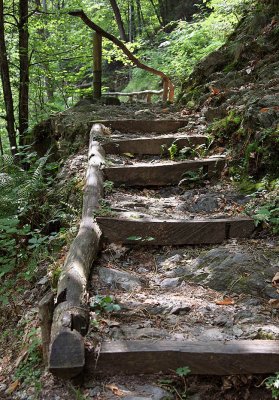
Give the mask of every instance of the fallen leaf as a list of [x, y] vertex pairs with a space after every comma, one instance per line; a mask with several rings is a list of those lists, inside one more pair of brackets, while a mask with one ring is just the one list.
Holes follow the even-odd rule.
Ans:
[[274, 308], [279, 309], [279, 299], [270, 299], [268, 303], [270, 304], [272, 308]]
[[273, 278], [272, 281], [272, 286], [274, 287], [279, 286], [279, 272], [277, 272]]
[[269, 110], [269, 108], [261, 108], [260, 111], [262, 113], [268, 112]]
[[218, 305], [234, 305], [235, 303], [233, 299], [229, 297], [228, 297], [224, 298], [225, 299], [215, 301], [215, 304]]
[[210, 87], [211, 93], [212, 95], [216, 95], [220, 94], [220, 89], [214, 88], [215, 87]]
[[12, 394], [17, 388], [19, 386], [20, 382], [21, 381], [17, 380], [13, 382], [8, 388], [5, 393], [8, 395]]
[[106, 385], [105, 387], [110, 390], [111, 390], [113, 394], [120, 397], [124, 395], [124, 392], [120, 389], [114, 384], [108, 384], [110, 385]]
[[127, 152], [128, 153], [123, 153], [123, 155], [130, 158], [134, 158], [134, 154]]

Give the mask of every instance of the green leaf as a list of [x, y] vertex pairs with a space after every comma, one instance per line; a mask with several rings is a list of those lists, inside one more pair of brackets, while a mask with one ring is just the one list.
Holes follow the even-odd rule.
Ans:
[[136, 241], [142, 240], [142, 237], [138, 236], [131, 236], [127, 238], [127, 240]]
[[187, 366], [183, 367], [181, 367], [176, 369], [176, 374], [182, 377], [189, 375], [191, 371], [189, 367]]

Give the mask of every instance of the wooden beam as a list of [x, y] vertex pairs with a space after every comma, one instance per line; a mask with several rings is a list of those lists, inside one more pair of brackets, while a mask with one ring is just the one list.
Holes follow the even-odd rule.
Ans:
[[127, 165], [112, 167], [108, 167], [104, 168], [104, 175], [107, 180], [113, 181], [115, 185], [136, 186], [155, 186], [174, 185], [179, 183], [182, 179], [186, 177], [185, 173], [189, 171], [198, 171], [202, 169], [207, 178], [219, 177], [225, 165], [225, 160], [222, 158], [215, 158], [211, 159], [204, 159], [175, 162], [169, 162], [150, 165], [151, 164], [141, 165]]
[[88, 294], [87, 293], [87, 282], [91, 267], [99, 249], [99, 245], [101, 233], [98, 225], [94, 219], [94, 213], [99, 207], [99, 201], [103, 195], [103, 178], [101, 169], [101, 165], [105, 162], [103, 149], [95, 138], [103, 134], [103, 126], [99, 124], [94, 124], [91, 131], [88, 155], [88, 166], [83, 201], [82, 217], [78, 233], [71, 246], [58, 283], [57, 298], [53, 318], [51, 334], [51, 340], [49, 360], [49, 370], [56, 375], [65, 378], [70, 378], [81, 372], [85, 363], [84, 344], [83, 337], [87, 331], [89, 320], [89, 311], [87, 305]]
[[102, 343], [100, 354], [96, 355], [92, 352], [88, 352], [88, 362], [87, 369], [89, 373], [107, 375], [124, 374], [128, 375], [137, 374], [151, 374], [161, 372], [166, 373], [175, 371], [177, 368], [187, 366], [191, 369], [192, 374], [212, 375], [255, 374], [263, 374], [274, 373], [278, 371], [279, 361], [279, 340], [251, 340], [198, 342], [188, 341], [171, 341], [163, 340], [159, 341], [149, 340], [136, 341], [135, 339], [130, 341], [120, 341], [106, 342]]
[[109, 92], [103, 93], [103, 96], [137, 96], [146, 94], [146, 95], [150, 94], [153, 95], [158, 95], [163, 94], [163, 89], [159, 90], [147, 90], [131, 92]]
[[96, 99], [100, 99], [102, 94], [101, 92], [102, 90], [102, 36], [96, 32], [94, 32], [93, 35], [93, 97]]
[[136, 132], [147, 133], [157, 133], [161, 134], [175, 132], [180, 128], [187, 126], [188, 122], [185, 120], [148, 120], [140, 119], [142, 120], [131, 119], [127, 119], [123, 120], [119, 119], [120, 120], [102, 120], [94, 121], [95, 123], [99, 123], [104, 125], [114, 130], [118, 130], [122, 132], [132, 133]]
[[[122, 212], [119, 217], [97, 217], [97, 221], [102, 231], [104, 238], [110, 242], [119, 243], [151, 246], [158, 245], [189, 245], [212, 244], [222, 243], [225, 240], [231, 238], [239, 238], [250, 237], [255, 228], [253, 220], [248, 217], [239, 217], [219, 219], [188, 220], [167, 220], [151, 218], [137, 218], [137, 213], [126, 213]], [[136, 215], [134, 218], [128, 217], [132, 214]]]
[[115, 154], [131, 153], [134, 154], [157, 155], [162, 154], [162, 146], [165, 146], [166, 149], [170, 147], [174, 142], [177, 146], [178, 150], [184, 147], [192, 147], [206, 143], [207, 137], [198, 135], [188, 136], [165, 136], [161, 136], [153, 137], [142, 137], [127, 139], [122, 139], [118, 140], [111, 137], [109, 142], [103, 144], [103, 147], [106, 153]]

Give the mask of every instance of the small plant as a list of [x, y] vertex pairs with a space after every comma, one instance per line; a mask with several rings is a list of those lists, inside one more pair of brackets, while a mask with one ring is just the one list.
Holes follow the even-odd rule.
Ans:
[[110, 205], [109, 202], [104, 199], [100, 199], [99, 202], [99, 206], [98, 210], [95, 211], [94, 215], [95, 217], [100, 216], [106, 216], [113, 215], [113, 213]]
[[173, 161], [177, 155], [178, 153], [178, 147], [175, 143], [171, 143], [173, 144], [168, 148], [169, 155], [171, 160]]
[[274, 399], [279, 399], [279, 372], [276, 372], [275, 375], [268, 378], [267, 379], [265, 382], [267, 389], [271, 390], [273, 400]]
[[187, 399], [188, 395], [187, 391], [187, 385], [186, 378], [191, 372], [190, 368], [187, 366], [183, 366], [185, 367], [180, 367], [175, 370], [175, 376], [171, 379], [166, 379], [160, 380], [160, 384], [172, 393], [175, 393], [176, 397], [181, 400], [186, 399]]
[[100, 295], [96, 295], [94, 299], [92, 300], [90, 305], [97, 315], [103, 313], [101, 312], [105, 312], [107, 313], [119, 311], [121, 308], [119, 304], [115, 303], [115, 301], [112, 297], [108, 295], [106, 296]]
[[155, 238], [150, 236], [145, 237], [137, 236], [131, 236], [126, 239], [132, 241], [148, 242], [155, 240]]
[[105, 194], [109, 194], [113, 192], [114, 187], [114, 183], [111, 181], [107, 180], [105, 181], [104, 182], [104, 188]]

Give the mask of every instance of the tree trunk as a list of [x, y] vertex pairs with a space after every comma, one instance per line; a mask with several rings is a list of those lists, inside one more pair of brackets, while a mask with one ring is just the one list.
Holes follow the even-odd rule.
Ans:
[[1, 78], [3, 90], [4, 100], [6, 113], [7, 127], [9, 142], [11, 150], [12, 155], [15, 155], [17, 152], [17, 147], [15, 126], [15, 122], [13, 102], [8, 62], [6, 45], [5, 43], [4, 24], [3, 1], [4, 0], [0, 0], [0, 62]]
[[25, 139], [28, 129], [28, 117], [29, 109], [28, 105], [29, 99], [29, 69], [28, 46], [29, 42], [28, 23], [28, 0], [20, 0], [19, 3], [19, 58], [20, 74], [19, 97], [19, 145], [21, 146], [25, 144]]
[[91, 20], [88, 17], [83, 10], [77, 10], [69, 12], [69, 16], [70, 15], [81, 18], [86, 25], [104, 37], [111, 41], [122, 50], [131, 61], [138, 67], [149, 72], [162, 78], [163, 82], [163, 87], [164, 91], [163, 96], [163, 101], [168, 101], [173, 102], [174, 98], [174, 86], [170, 79], [166, 74], [161, 71], [157, 70], [142, 63], [139, 59], [135, 57], [125, 45], [125, 44], [111, 34], [107, 32], [97, 25]]
[[126, 42], [128, 41], [128, 38], [125, 31], [124, 26], [119, 8], [117, 3], [116, 0], [109, 0], [114, 13], [117, 25], [119, 30], [120, 39]]

